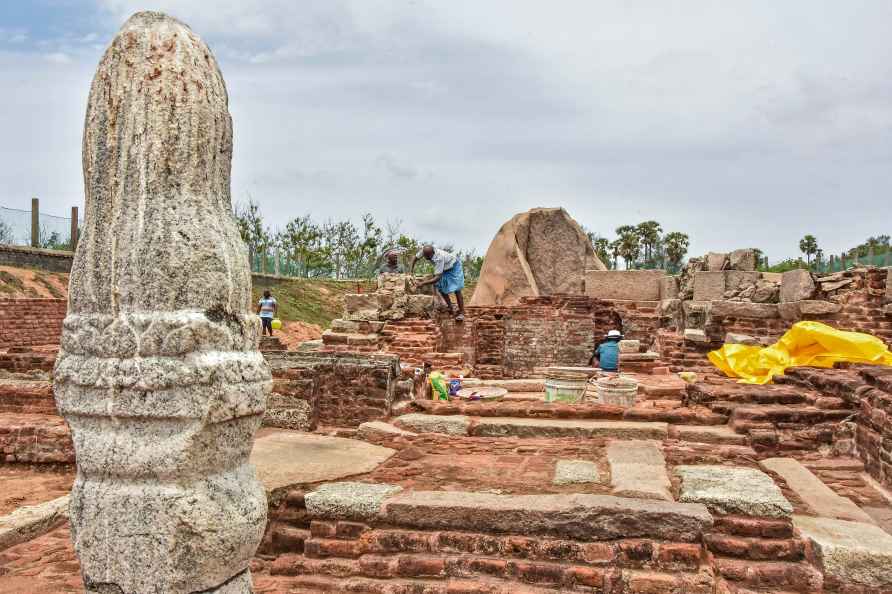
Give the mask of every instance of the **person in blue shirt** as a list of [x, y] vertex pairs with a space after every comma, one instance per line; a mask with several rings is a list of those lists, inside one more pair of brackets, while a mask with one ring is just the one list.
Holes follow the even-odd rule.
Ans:
[[619, 361], [619, 342], [622, 338], [622, 334], [617, 330], [611, 330], [606, 334], [606, 339], [597, 346], [590, 361], [592, 365], [597, 361], [598, 365], [602, 371], [614, 372], [618, 371]]

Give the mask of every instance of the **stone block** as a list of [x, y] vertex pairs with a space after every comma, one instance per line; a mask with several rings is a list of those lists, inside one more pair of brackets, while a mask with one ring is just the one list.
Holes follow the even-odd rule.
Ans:
[[341, 319], [334, 319], [331, 323], [330, 328], [332, 332], [339, 333], [358, 333], [360, 330], [360, 322]]
[[702, 329], [705, 328], [711, 307], [711, 302], [707, 301], [683, 301], [682, 305], [684, 316], [684, 328]]
[[712, 528], [712, 517], [702, 505], [585, 494], [529, 495], [500, 495], [483, 493], [444, 491], [406, 491], [384, 501], [382, 515], [384, 521], [397, 526], [407, 526], [428, 530], [464, 531], [478, 533], [541, 535], [584, 541], [598, 541], [635, 538], [648, 538], [678, 542], [699, 542], [703, 532]]
[[816, 300], [803, 300], [798, 302], [799, 312], [804, 315], [830, 315], [841, 312], [842, 304], [833, 303], [828, 301]]
[[68, 519], [69, 496], [65, 496], [36, 505], [20, 507], [8, 515], [0, 517], [0, 551], [24, 542], [29, 541], [51, 530]]
[[661, 280], [667, 276], [664, 270], [586, 270], [585, 275], [585, 292], [587, 296], [601, 299], [614, 300], [659, 301], [661, 297]]
[[810, 299], [814, 294], [816, 286], [810, 271], [800, 269], [783, 272], [780, 291], [780, 302], [785, 303]]
[[406, 311], [408, 314], [420, 316], [433, 310], [434, 306], [434, 300], [432, 295], [407, 295]]
[[871, 524], [826, 518], [800, 516], [793, 517], [794, 525], [811, 544], [825, 576], [840, 584], [846, 585], [887, 589], [892, 587], [892, 536], [877, 526]]
[[728, 260], [730, 269], [742, 271], [755, 271], [757, 264], [755, 251], [751, 249], [740, 249], [730, 252]]
[[776, 304], [768, 304], [731, 301], [720, 300], [711, 302], [710, 315], [711, 318], [724, 318], [728, 317], [739, 318], [772, 319], [779, 317], [778, 308]]
[[777, 304], [778, 313], [781, 318], [786, 321], [796, 321], [800, 320], [801, 316], [799, 308], [799, 302], [789, 302]]
[[564, 437], [634, 439], [665, 439], [668, 435], [668, 424], [660, 422], [576, 420], [500, 417], [480, 417], [476, 422], [471, 431], [474, 436], [483, 437], [503, 437], [548, 438]]
[[671, 501], [672, 497], [669, 491], [671, 484], [666, 471], [666, 462], [662, 452], [655, 441], [640, 440], [610, 441], [606, 450], [611, 476], [612, 493], [618, 496]]
[[728, 259], [728, 253], [723, 253], [709, 252], [705, 258], [706, 271], [722, 271], [727, 267]]
[[638, 340], [625, 339], [619, 341], [619, 353], [638, 353], [640, 349], [640, 341]]
[[555, 473], [552, 484], [559, 485], [595, 483], [600, 483], [600, 474], [596, 463], [584, 460], [558, 460], [555, 469]]
[[790, 458], [769, 458], [761, 461], [762, 467], [782, 477], [788, 486], [817, 516], [872, 523], [871, 517], [851, 500], [836, 493], [796, 459]]
[[725, 291], [735, 290], [736, 291], [743, 287], [750, 285], [754, 285], [760, 280], [761, 276], [760, 272], [736, 270], [728, 270], [724, 272], [725, 276]]
[[398, 426], [419, 433], [438, 433], [452, 435], [467, 435], [470, 427], [470, 419], [465, 416], [429, 415], [418, 413], [412, 413], [395, 418], [394, 422]]
[[660, 300], [674, 299], [678, 298], [679, 288], [678, 276], [667, 275], [660, 279]]
[[687, 341], [699, 343], [709, 343], [710, 339], [702, 329], [687, 328], [684, 332], [684, 340]]
[[783, 273], [771, 272], [760, 272], [761, 278], [764, 280], [780, 284], [782, 281]]
[[403, 430], [389, 423], [381, 421], [369, 421], [360, 424], [357, 430], [357, 434], [361, 439], [365, 439], [387, 437], [410, 437], [418, 434]]
[[725, 273], [722, 271], [698, 271], [694, 273], [693, 282], [694, 291], [693, 296], [693, 301], [712, 301], [722, 299], [726, 290], [725, 285]]
[[705, 465], [701, 466], [677, 466], [674, 471], [681, 479], [679, 501], [702, 503], [713, 513], [724, 515], [738, 515], [772, 517], [789, 517], [792, 513], [793, 507], [770, 477], [757, 469], [742, 467]]
[[317, 489], [305, 495], [305, 502], [308, 515], [312, 518], [330, 520], [372, 520], [377, 518], [386, 499], [402, 491], [402, 487], [394, 485], [352, 482], [326, 483]]
[[760, 344], [759, 340], [749, 335], [733, 333], [728, 332], [726, 335], [724, 341], [725, 344], [741, 344], [751, 346], [759, 346]]

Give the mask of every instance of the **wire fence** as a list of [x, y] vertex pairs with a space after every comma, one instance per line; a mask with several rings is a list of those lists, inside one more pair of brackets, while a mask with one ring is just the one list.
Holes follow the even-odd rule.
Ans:
[[[0, 244], [28, 246], [32, 245], [32, 211], [17, 209], [0, 206]], [[71, 250], [72, 246], [71, 235], [71, 218], [39, 213], [37, 247], [59, 250]], [[78, 222], [79, 228], [84, 222], [80, 218]]]

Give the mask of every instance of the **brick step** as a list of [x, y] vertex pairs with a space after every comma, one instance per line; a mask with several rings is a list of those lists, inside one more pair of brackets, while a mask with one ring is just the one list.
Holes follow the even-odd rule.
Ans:
[[823, 578], [820, 572], [811, 565], [805, 562], [763, 561], [757, 561], [725, 557], [716, 557], [713, 562], [716, 574], [736, 586], [759, 592], [770, 592], [775, 593], [781, 590], [792, 592], [811, 593], [822, 591]]
[[[479, 578], [469, 579], [462, 577], [446, 579], [380, 579], [365, 577], [335, 577], [323, 575], [296, 575], [285, 578], [279, 577], [275, 580], [276, 592], [282, 591], [283, 586], [291, 594], [315, 594], [330, 593], [343, 594], [348, 592], [354, 594], [547, 594], [569, 591], [562, 584], [551, 587], [534, 586], [523, 582]], [[584, 584], [593, 579], [598, 580], [597, 590], [591, 590], [592, 586], [584, 585], [586, 591], [603, 591], [600, 585], [604, 580], [598, 577], [603, 571], [592, 571], [593, 577], [574, 576], [574, 583]], [[261, 577], [258, 581], [258, 592], [272, 591], [262, 589], [263, 582]], [[483, 565], [485, 559], [478, 564]]]
[[52, 383], [44, 381], [26, 381], [6, 380], [0, 382], [0, 413], [26, 413], [46, 415], [57, 415], [53, 393]]
[[780, 405], [774, 405], [754, 406], [749, 405], [736, 407], [731, 414], [730, 425], [736, 429], [743, 429], [756, 425], [765, 424], [806, 425], [806, 426], [829, 422], [839, 422], [851, 416], [854, 411], [846, 410], [833, 410], [821, 409], [809, 406], [795, 405], [790, 406]]
[[9, 463], [38, 464], [74, 464], [74, 453], [70, 432], [64, 420], [55, 414], [0, 413], [0, 460]]

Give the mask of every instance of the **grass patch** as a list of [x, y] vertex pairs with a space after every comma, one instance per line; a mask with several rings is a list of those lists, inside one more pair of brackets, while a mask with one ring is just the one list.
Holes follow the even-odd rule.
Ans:
[[14, 275], [8, 272], [0, 270], [0, 293], [18, 293], [24, 291], [25, 285], [21, 280]]
[[[356, 293], [356, 283], [313, 279], [293, 279], [285, 280], [259, 279], [255, 277], [253, 289], [254, 307], [264, 291], [269, 289], [279, 304], [279, 318], [285, 321], [295, 320], [318, 325], [323, 328], [327, 328], [333, 319], [341, 317], [343, 313], [343, 294]], [[368, 287], [364, 286], [362, 291], [368, 291]]]

